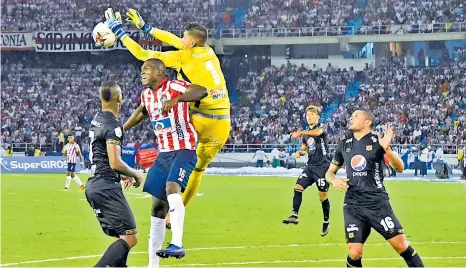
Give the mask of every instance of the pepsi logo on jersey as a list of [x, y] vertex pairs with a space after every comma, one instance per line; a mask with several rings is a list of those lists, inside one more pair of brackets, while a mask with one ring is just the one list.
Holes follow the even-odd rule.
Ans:
[[317, 143], [315, 142], [314, 138], [310, 137], [307, 141], [308, 142], [306, 142], [309, 148], [309, 150], [315, 150], [316, 148], [315, 144]]
[[353, 172], [353, 177], [358, 176], [367, 176], [367, 171], [362, 172], [365, 169], [367, 165], [367, 161], [364, 156], [360, 155], [354, 155], [351, 159], [351, 168], [356, 172]]

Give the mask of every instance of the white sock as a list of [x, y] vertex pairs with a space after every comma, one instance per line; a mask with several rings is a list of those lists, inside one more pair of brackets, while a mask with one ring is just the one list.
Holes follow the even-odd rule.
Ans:
[[159, 258], [156, 254], [157, 250], [161, 250], [165, 237], [166, 230], [165, 219], [161, 219], [156, 217], [151, 216], [151, 225], [149, 239], [149, 247], [148, 251], [149, 259], [149, 268], [159, 268]]
[[76, 176], [72, 179], [80, 186], [83, 185], [83, 184], [77, 175], [74, 175]]
[[71, 180], [71, 176], [67, 176], [66, 179], [65, 188], [69, 188]]
[[172, 238], [171, 243], [177, 246], [182, 247], [182, 241], [184, 222], [185, 212], [185, 208], [180, 194], [169, 194], [167, 198], [169, 205], [169, 210], [171, 221]]

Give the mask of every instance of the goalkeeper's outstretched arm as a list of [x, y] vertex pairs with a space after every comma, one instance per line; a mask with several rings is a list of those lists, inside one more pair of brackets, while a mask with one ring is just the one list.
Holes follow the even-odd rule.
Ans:
[[145, 61], [152, 58], [156, 58], [162, 60], [167, 67], [172, 68], [178, 68], [181, 66], [181, 62], [180, 57], [178, 51], [171, 51], [163, 52], [148, 50], [146, 50], [143, 48], [136, 42], [127, 35], [126, 35], [121, 38], [122, 42], [130, 52], [132, 54], [138, 59], [142, 61]]
[[153, 37], [165, 43], [178, 49], [182, 49], [183, 48], [182, 39], [171, 33], [170, 32], [155, 28], [153, 28], [150, 33]]
[[121, 17], [119, 12], [114, 13], [113, 15], [113, 11], [110, 7], [106, 12], [106, 16], [107, 20], [106, 23], [112, 31], [122, 42], [133, 55], [138, 59], [142, 61], [145, 61], [152, 58], [156, 58], [162, 60], [167, 67], [172, 68], [181, 68], [181, 61], [179, 53], [181, 51], [175, 51], [161, 52], [143, 49], [141, 46], [127, 35], [122, 26]]
[[126, 21], [131, 22], [137, 27], [147, 33], [151, 34], [155, 38], [165, 43], [178, 49], [182, 49], [182, 39], [173, 34], [169, 32], [160, 29], [154, 28], [145, 22], [139, 12], [134, 9], [130, 9], [126, 14], [127, 18]]

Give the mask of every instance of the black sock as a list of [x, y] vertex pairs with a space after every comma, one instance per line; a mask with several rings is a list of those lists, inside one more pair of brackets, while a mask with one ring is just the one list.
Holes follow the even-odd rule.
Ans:
[[330, 204], [329, 199], [328, 201], [328, 197], [327, 199], [321, 202], [322, 206], [322, 208], [324, 219], [325, 222], [329, 221]]
[[408, 246], [408, 247], [404, 252], [399, 255], [402, 257], [403, 257], [409, 267], [424, 267], [424, 265], [420, 257], [414, 249], [410, 246]]
[[349, 267], [362, 267], [362, 263], [361, 259], [363, 258], [361, 258], [357, 260], [353, 260], [348, 254], [347, 259], [347, 261], [346, 266]]
[[300, 212], [299, 211], [302, 201], [302, 191], [300, 190], [296, 190], [295, 188], [294, 192], [293, 203], [293, 214], [297, 214], [296, 215]]
[[113, 243], [109, 246], [107, 250], [102, 257], [95, 266], [96, 267], [107, 267], [105, 266], [114, 267], [126, 267], [126, 262], [128, 254], [130, 250], [130, 248], [126, 241], [122, 239], [119, 239]]

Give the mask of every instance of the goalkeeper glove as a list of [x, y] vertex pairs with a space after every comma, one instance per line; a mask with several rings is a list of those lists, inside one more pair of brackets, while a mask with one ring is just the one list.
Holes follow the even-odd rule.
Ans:
[[126, 34], [124, 30], [123, 31], [121, 16], [120, 12], [116, 12], [114, 13], [112, 8], [108, 8], [105, 12], [106, 22], [107, 26], [112, 30], [112, 32], [116, 34], [118, 38], [122, 39]]
[[139, 13], [139, 12], [133, 9], [129, 9], [128, 13], [127, 11], [126, 14], [127, 18], [126, 19], [127, 22], [132, 22], [138, 29], [142, 29], [144, 33], [149, 33], [152, 31], [153, 27], [146, 23], [145, 22]]

